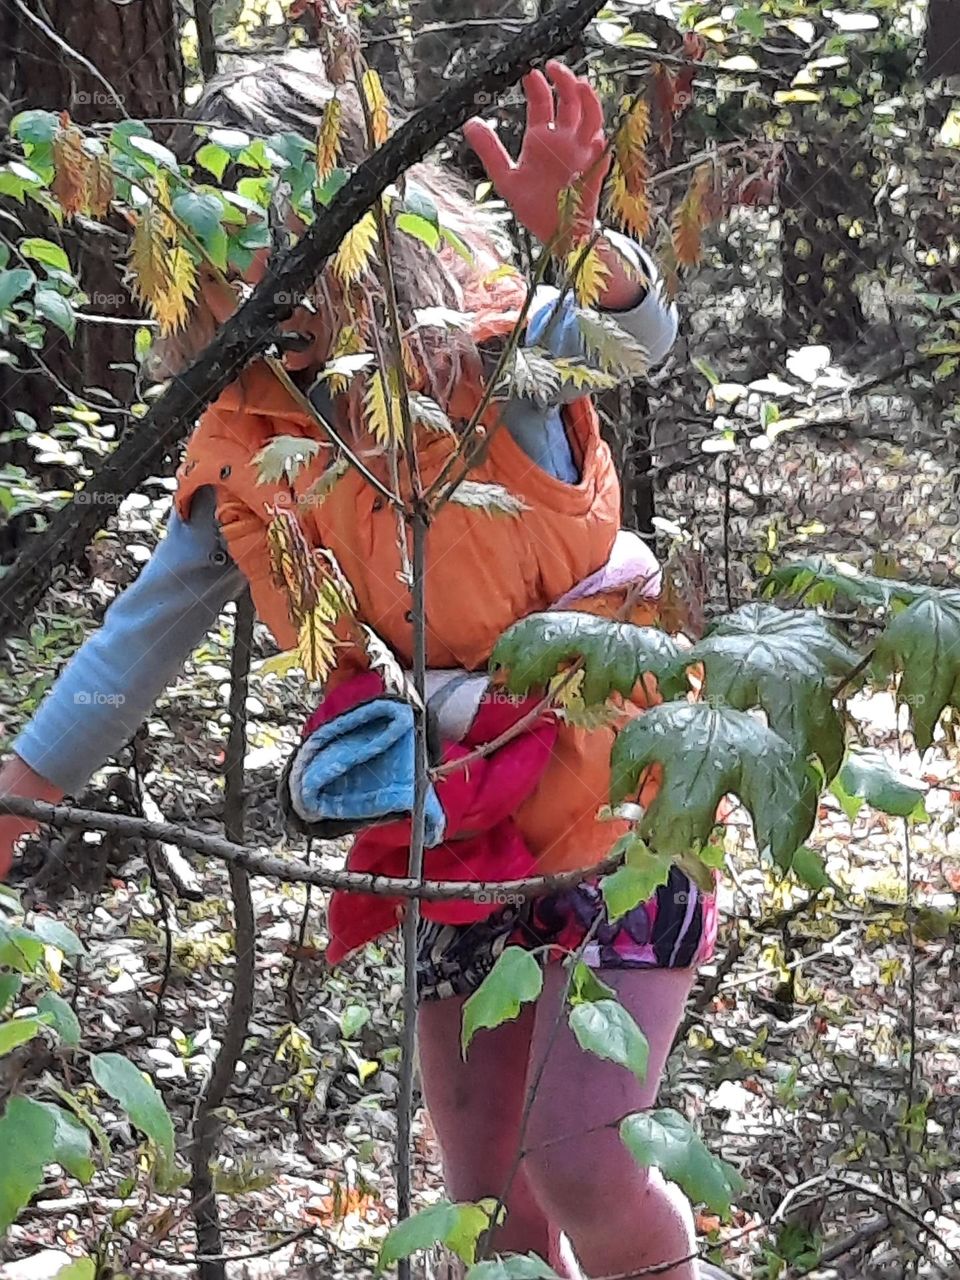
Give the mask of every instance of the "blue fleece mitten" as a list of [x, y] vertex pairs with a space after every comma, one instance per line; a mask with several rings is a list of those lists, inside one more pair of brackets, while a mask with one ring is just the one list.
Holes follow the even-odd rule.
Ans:
[[[288, 781], [291, 804], [297, 815], [307, 824], [335, 824], [339, 830], [357, 829], [381, 821], [411, 815], [414, 804], [415, 748], [413, 708], [406, 701], [385, 697], [363, 703], [323, 724], [306, 739], [293, 759]], [[425, 812], [425, 845], [432, 848], [442, 842], [446, 818], [432, 783], [428, 785]]]

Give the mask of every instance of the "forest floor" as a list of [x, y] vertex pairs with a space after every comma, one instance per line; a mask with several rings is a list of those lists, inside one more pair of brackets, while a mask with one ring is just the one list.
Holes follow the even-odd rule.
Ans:
[[[957, 747], [942, 742], [922, 760], [902, 742], [892, 694], [880, 692], [855, 702], [865, 740], [926, 789], [929, 820], [911, 825], [864, 809], [853, 823], [828, 798], [815, 839], [835, 886], [818, 894], [777, 884], [759, 866], [735, 813], [717, 956], [705, 969], [668, 1071], [664, 1097], [697, 1123], [707, 1144], [741, 1169], [748, 1185], [729, 1225], [702, 1214], [697, 1226], [732, 1272], [769, 1280], [802, 1274], [820, 1256], [819, 1277], [957, 1276], [960, 1245], [960, 965], [960, 778]], [[231, 1266], [235, 1276], [368, 1276], [395, 1208], [392, 1162], [398, 1077], [401, 976], [396, 943], [372, 947], [332, 972], [324, 963], [324, 904], [315, 893], [301, 944], [304, 891], [254, 881], [258, 937], [255, 1008], [241, 1073], [230, 1095], [221, 1150], [225, 1248], [237, 1256], [307, 1228], [309, 1233], [280, 1251]], [[28, 852], [20, 876], [37, 906], [54, 910], [81, 935], [89, 951], [77, 976], [76, 1004], [87, 1049], [121, 1049], [156, 1078], [183, 1136], [215, 1050], [228, 998], [232, 945], [223, 866], [198, 862], [203, 901], [184, 901], [166, 881], [162, 900], [152, 886], [146, 849], [141, 844], [103, 845], [89, 835]], [[762, 467], [762, 488], [777, 514], [778, 554], [859, 553], [893, 543], [912, 568], [935, 561], [954, 574], [958, 555], [952, 485], [936, 459], [799, 439], [736, 477], [751, 492]], [[140, 773], [163, 814], [219, 830], [230, 629], [227, 618], [156, 707], [137, 749]], [[0, 733], [5, 741], [39, 699], [83, 632], [148, 553], [169, 500], [169, 484], [157, 480], [123, 506], [117, 532], [95, 544], [93, 583], [69, 583], [49, 598], [35, 633], [14, 648], [11, 676], [0, 690]], [[310, 705], [302, 684], [253, 672], [249, 701], [249, 839], [274, 850], [287, 848], [273, 794], [274, 782]], [[114, 1177], [99, 1176], [81, 1197], [66, 1182], [51, 1182], [0, 1245], [7, 1260], [47, 1248], [78, 1249], [118, 1207], [116, 1168], [134, 1161], [135, 1140], [119, 1118], [113, 1128]], [[135, 1212], [119, 1231], [126, 1274], [186, 1275], [194, 1241], [185, 1195], [130, 1200]], [[661, 514], [703, 534], [710, 565], [723, 564], [718, 491], [688, 476], [661, 498]], [[767, 539], [768, 518], [739, 489], [733, 496], [728, 555], [732, 595], [739, 600]], [[428, 1120], [420, 1111], [416, 1127], [418, 1205], [441, 1197], [441, 1178]], [[111, 778], [123, 801], [130, 770], [127, 758], [95, 779], [100, 793]], [[329, 844], [312, 855], [332, 867], [342, 864], [343, 850]], [[776, 1211], [789, 1191], [816, 1178], [784, 1215]], [[79, 865], [93, 869], [79, 888], [70, 877]]]

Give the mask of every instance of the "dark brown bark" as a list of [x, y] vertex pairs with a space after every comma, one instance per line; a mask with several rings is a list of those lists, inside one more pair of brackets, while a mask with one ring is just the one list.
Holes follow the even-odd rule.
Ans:
[[343, 237], [388, 186], [477, 110], [478, 104], [516, 81], [533, 63], [566, 50], [602, 5], [602, 0], [571, 0], [506, 43], [471, 75], [453, 84], [431, 108], [420, 111], [358, 168], [325, 212], [292, 248], [285, 252], [201, 356], [170, 384], [141, 421], [135, 434], [128, 435], [85, 486], [83, 503], [71, 503], [59, 511], [45, 531], [27, 542], [10, 571], [0, 580], [0, 639], [25, 625], [45, 591], [56, 567], [76, 564], [119, 497], [134, 490], [190, 430], [197, 417], [271, 342], [279, 324], [292, 314], [293, 300], [303, 296]]
[[955, 0], [928, 0], [927, 37], [926, 41], [927, 73], [930, 78], [960, 75], [960, 4]]
[[[176, 0], [131, 0], [123, 5], [112, 0], [47, 0], [22, 0], [34, 18], [33, 22], [13, 0], [0, 6], [0, 127], [25, 108], [64, 111], [81, 124], [129, 118], [169, 117], [181, 113], [182, 79]], [[111, 366], [132, 361], [133, 329], [125, 327], [81, 324], [73, 347], [62, 333], [51, 334], [41, 357], [65, 385], [81, 396], [85, 387], [103, 388], [121, 405], [130, 400], [132, 376]], [[59, 232], [47, 213], [30, 204], [16, 210], [28, 233], [61, 240], [90, 300], [89, 311], [105, 315], [135, 317], [138, 313], [123, 282], [115, 240], [67, 228]], [[64, 401], [64, 392], [42, 373], [22, 378], [14, 371], [0, 369], [0, 396], [35, 418], [45, 430], [50, 406]], [[63, 42], [96, 67], [120, 99], [119, 109], [105, 83], [41, 29], [38, 22], [53, 30]]]

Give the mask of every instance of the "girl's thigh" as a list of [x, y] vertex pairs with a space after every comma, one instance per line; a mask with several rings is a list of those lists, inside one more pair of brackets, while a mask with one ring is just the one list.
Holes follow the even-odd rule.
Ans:
[[463, 996], [422, 1003], [418, 1017], [418, 1054], [424, 1096], [443, 1154], [449, 1190], [457, 1199], [499, 1194], [516, 1157], [535, 1014], [534, 1008], [526, 1005], [519, 1018], [494, 1029], [481, 1030], [473, 1037], [465, 1062], [461, 1056], [460, 1036]]
[[648, 1108], [654, 1104], [663, 1070], [697, 972], [692, 969], [635, 969], [599, 970], [598, 977], [617, 992], [620, 1003], [630, 1012], [649, 1043], [649, 1059], [645, 1080], [639, 1081], [629, 1070], [581, 1049], [568, 1025], [562, 1003], [565, 976], [560, 965], [547, 966], [544, 991], [537, 1008], [530, 1053], [529, 1083], [539, 1082], [530, 1114], [524, 1148], [532, 1155], [540, 1149], [549, 1165], [563, 1160], [564, 1150], [575, 1155], [579, 1178], [585, 1177], [588, 1165], [598, 1167], [612, 1160], [616, 1165], [631, 1161], [619, 1138], [615, 1122], [630, 1112]]

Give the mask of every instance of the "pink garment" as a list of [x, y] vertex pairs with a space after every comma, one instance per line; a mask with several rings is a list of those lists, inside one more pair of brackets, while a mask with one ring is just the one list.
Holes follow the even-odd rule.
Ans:
[[656, 599], [661, 591], [662, 576], [658, 562], [649, 547], [637, 533], [621, 529], [616, 537], [609, 559], [603, 567], [587, 577], [554, 603], [554, 608], [565, 608], [584, 598], [641, 583], [643, 598]]

